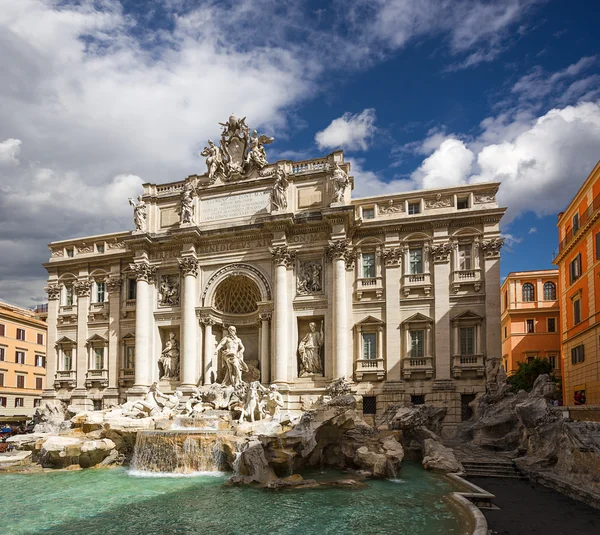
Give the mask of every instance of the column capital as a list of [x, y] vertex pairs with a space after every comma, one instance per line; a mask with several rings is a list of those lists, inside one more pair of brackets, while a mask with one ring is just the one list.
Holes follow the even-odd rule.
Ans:
[[179, 268], [183, 276], [191, 275], [191, 276], [197, 277], [199, 267], [197, 258], [191, 257], [184, 257], [178, 259]]
[[402, 261], [403, 248], [399, 247], [393, 248], [386, 248], [381, 251], [381, 257], [384, 264], [389, 267], [396, 267], [400, 265]]
[[201, 323], [206, 326], [213, 326], [218, 322], [211, 317], [202, 317], [199, 319], [200, 323]]
[[447, 263], [453, 248], [453, 244], [449, 242], [432, 245], [430, 250], [434, 263]]
[[109, 294], [119, 293], [121, 288], [122, 282], [122, 281], [120, 277], [109, 277], [106, 281], [106, 287], [107, 289]]
[[495, 238], [490, 240], [484, 241], [481, 246], [484, 253], [484, 259], [495, 259], [500, 258], [500, 251], [505, 242], [504, 238]]
[[325, 248], [325, 254], [328, 261], [343, 259], [345, 262], [347, 270], [353, 268], [357, 256], [357, 252], [351, 245], [351, 241], [347, 239], [343, 239], [330, 240]]
[[89, 297], [90, 295], [92, 282], [87, 278], [74, 282], [73, 287], [78, 297]]
[[273, 259], [274, 264], [278, 266], [283, 266], [290, 267], [295, 259], [296, 255], [295, 251], [289, 249], [287, 245], [281, 246], [276, 246], [269, 248], [271, 254]]
[[143, 261], [141, 262], [137, 262], [130, 264], [130, 268], [134, 273], [137, 281], [151, 282], [154, 277], [156, 273], [156, 268], [147, 262]]
[[50, 284], [44, 288], [48, 295], [48, 300], [58, 300], [60, 297], [61, 289], [59, 285], [57, 284]]

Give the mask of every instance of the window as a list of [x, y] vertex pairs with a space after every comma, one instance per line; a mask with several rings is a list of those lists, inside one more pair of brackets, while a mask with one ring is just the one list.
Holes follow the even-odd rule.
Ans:
[[508, 307], [508, 293], [505, 289], [504, 296], [504, 308], [507, 309]]
[[130, 300], [135, 300], [136, 298], [136, 279], [132, 278], [128, 278], [130, 279], [127, 279], [127, 299]]
[[16, 384], [17, 388], [25, 388], [25, 376], [23, 375], [17, 375], [16, 380], [17, 378]]
[[569, 267], [570, 282], [571, 284], [581, 276], [581, 253], [580, 253], [570, 262]]
[[600, 258], [600, 232], [596, 234], [595, 238], [596, 250], [596, 254], [595, 256], [596, 260], [599, 260]]
[[5, 380], [4, 373], [0, 373], [0, 387], [4, 387], [5, 386], [4, 382]]
[[15, 356], [15, 362], [18, 364], [25, 364], [25, 352], [21, 351], [16, 351]]
[[42, 400], [38, 398], [33, 400], [33, 406], [34, 408], [41, 407], [41, 404]]
[[7, 398], [3, 396], [1, 397], [0, 398], [0, 406], [6, 408], [7, 404]]
[[548, 318], [547, 323], [547, 330], [549, 333], [553, 333], [556, 332], [556, 318]]
[[36, 380], [36, 389], [38, 390], [42, 390], [43, 388], [43, 378], [41, 377], [36, 377], [35, 382]]
[[375, 215], [375, 213], [374, 208], [363, 208], [362, 211], [362, 218], [366, 220], [367, 219], [374, 219]]
[[363, 278], [375, 278], [375, 253], [362, 253], [362, 268], [363, 272], [362, 274]]
[[5, 326], [4, 324], [0, 324], [0, 336], [5, 336]]
[[575, 325], [579, 324], [581, 321], [581, 299], [577, 299], [573, 301], [573, 320]]
[[72, 369], [72, 349], [68, 348], [70, 349], [63, 349], [63, 365], [62, 370], [65, 371], [71, 371]]
[[415, 249], [409, 249], [409, 266], [410, 274], [423, 274], [423, 255], [422, 248], [417, 248]]
[[376, 414], [376, 396], [363, 396], [363, 414]]
[[0, 361], [5, 361], [5, 349], [4, 347], [0, 347]]
[[526, 332], [529, 333], [534, 333], [534, 320], [532, 319], [527, 319], [526, 322]]
[[423, 395], [411, 395], [411, 403], [414, 405], [424, 405], [425, 403], [425, 396]]
[[556, 300], [556, 287], [555, 283], [551, 282], [546, 282], [544, 285], [544, 300], [550, 301], [551, 300]]
[[104, 352], [104, 348], [102, 347], [94, 347], [93, 350], [93, 356], [92, 369], [98, 370], [102, 370], [103, 368]]
[[44, 335], [40, 333], [37, 333], [37, 344], [42, 345], [44, 345]]
[[125, 353], [124, 368], [127, 369], [132, 369], [134, 368], [135, 358], [135, 347], [133, 346], [125, 346]]
[[25, 329], [23, 329], [17, 328], [16, 332], [16, 336], [17, 340], [24, 341], [25, 341], [26, 336], [25, 333]]
[[376, 359], [376, 333], [362, 333], [363, 351], [363, 359], [373, 360]]
[[471, 259], [472, 255], [472, 248], [471, 244], [464, 244], [459, 246], [458, 252], [459, 256], [459, 270], [468, 270], [472, 269], [472, 263]]
[[71, 285], [66, 285], [65, 288], [65, 306], [72, 306], [73, 304], [73, 286]]
[[104, 244], [97, 244], [96, 247], [98, 253], [104, 253], [105, 249]]
[[475, 355], [475, 327], [461, 327], [459, 330], [459, 339], [460, 355]]
[[420, 358], [424, 357], [424, 346], [425, 330], [416, 330], [414, 331], [410, 331], [411, 344], [410, 355], [411, 358]]
[[582, 344], [571, 349], [572, 364], [576, 364], [584, 362], [584, 345]]
[[507, 338], [507, 328], [505, 325], [504, 330], [504, 338]]
[[35, 366], [38, 367], [45, 367], [45, 359], [44, 355], [35, 354]]
[[66, 256], [69, 257], [73, 257], [74, 255], [74, 250], [71, 246], [71, 248], [66, 248]]
[[522, 287], [522, 301], [525, 302], [533, 302], [535, 299], [535, 293], [533, 284], [529, 283], [525, 283]]
[[93, 410], [102, 410], [102, 399], [96, 400], [98, 399], [94, 399], [93, 402]]
[[17, 407], [24, 407], [24, 398], [22, 397], [16, 397], [14, 406]]
[[557, 367], [557, 356], [554, 354], [550, 354], [547, 358], [553, 369], [556, 369]]
[[408, 214], [411, 215], [419, 214], [420, 212], [420, 202], [409, 202], [408, 205]]
[[461, 198], [457, 198], [457, 209], [460, 210], [468, 209], [469, 207], [469, 197], [465, 197]]
[[97, 282], [96, 285], [96, 302], [99, 303], [103, 303], [105, 300], [105, 283], [103, 282]]
[[572, 220], [573, 230], [572, 228], [573, 234], [574, 235], [575, 235], [579, 229], [580, 225], [579, 224], [579, 215], [578, 213], [573, 216]]

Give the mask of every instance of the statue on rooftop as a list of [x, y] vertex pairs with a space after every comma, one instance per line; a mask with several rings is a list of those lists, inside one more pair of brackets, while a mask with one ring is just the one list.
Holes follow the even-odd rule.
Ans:
[[200, 154], [206, 157], [206, 163], [208, 171], [209, 181], [210, 185], [216, 181], [217, 176], [223, 173], [223, 160], [221, 150], [220, 148], [216, 146], [212, 140], [208, 140], [208, 146], [204, 148]]
[[334, 170], [330, 180], [333, 188], [332, 203], [336, 203], [343, 202], [345, 193], [348, 186], [350, 182], [347, 174], [339, 165], [336, 161]]
[[273, 211], [284, 210], [287, 208], [287, 189], [289, 184], [286, 172], [282, 167], [278, 166], [276, 171], [275, 178], [276, 176], [271, 196], [272, 208]]
[[193, 196], [194, 188], [188, 182], [185, 186], [181, 196], [180, 205], [180, 223], [185, 224], [194, 223], [194, 213]]
[[129, 203], [134, 209], [134, 222], [136, 227], [136, 231], [146, 232], [147, 228], [147, 208], [146, 204], [141, 195], [136, 199], [138, 200], [137, 205], [132, 198], [129, 198]]

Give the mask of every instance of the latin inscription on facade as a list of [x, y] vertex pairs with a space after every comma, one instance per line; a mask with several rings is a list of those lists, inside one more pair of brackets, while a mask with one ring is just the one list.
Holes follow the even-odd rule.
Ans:
[[200, 216], [202, 221], [210, 221], [256, 215], [262, 213], [266, 214], [270, 212], [270, 206], [271, 202], [270, 198], [271, 192], [268, 190], [262, 191], [232, 195], [225, 197], [220, 197], [211, 199], [201, 200], [200, 207]]

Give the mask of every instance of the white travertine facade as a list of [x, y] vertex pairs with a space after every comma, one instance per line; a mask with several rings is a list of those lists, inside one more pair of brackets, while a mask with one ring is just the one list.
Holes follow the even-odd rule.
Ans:
[[388, 404], [410, 402], [448, 406], [447, 430], [460, 421], [470, 400], [484, 390], [486, 358], [500, 358], [500, 220], [505, 210], [496, 204], [497, 184], [482, 184], [351, 199], [353, 180], [341, 150], [319, 159], [268, 164], [263, 146], [273, 139], [250, 133], [244, 121], [232, 117], [224, 126], [219, 147], [211, 142], [204, 152], [209, 172], [164, 185], [145, 184], [143, 194], [134, 205], [136, 230], [50, 243], [51, 259], [45, 266], [48, 272], [48, 398], [59, 398], [82, 408], [105, 407], [143, 396], [155, 380], [166, 393], [178, 389], [189, 395], [197, 385], [221, 381], [228, 367], [215, 347], [233, 324], [244, 347], [245, 378], [278, 385], [288, 411], [307, 408], [333, 378], [346, 377], [363, 398], [365, 411], [383, 411]]

